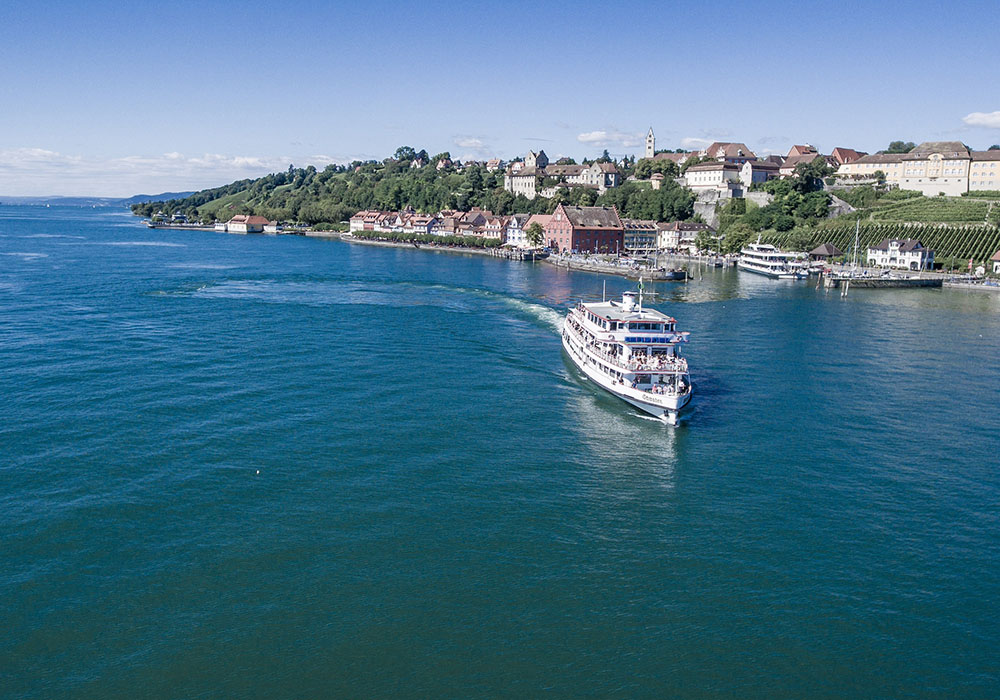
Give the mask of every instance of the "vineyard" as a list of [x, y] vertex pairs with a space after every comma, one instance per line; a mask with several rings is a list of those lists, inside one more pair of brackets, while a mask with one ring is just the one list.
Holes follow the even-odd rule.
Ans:
[[979, 199], [931, 197], [920, 197], [890, 203], [876, 208], [871, 212], [871, 218], [876, 221], [917, 222], [928, 223], [935, 222], [958, 223], [985, 223], [990, 206], [990, 202]]
[[[916, 224], [868, 222], [862, 222], [860, 228], [860, 250], [862, 258], [868, 247], [876, 245], [882, 240], [888, 238], [914, 238], [935, 252], [935, 259], [943, 262], [947, 259], [985, 261], [1000, 249], [1000, 227], [981, 225]], [[855, 224], [846, 222], [839, 226], [815, 229], [808, 250], [828, 241], [847, 254], [854, 247]], [[766, 241], [786, 249], [792, 248], [788, 233], [776, 232], [765, 234]]]

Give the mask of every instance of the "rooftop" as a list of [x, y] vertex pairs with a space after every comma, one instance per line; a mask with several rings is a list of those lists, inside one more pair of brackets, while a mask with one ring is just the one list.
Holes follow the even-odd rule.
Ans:
[[622, 223], [616, 210], [612, 207], [587, 207], [560, 205], [568, 220], [574, 227], [585, 228], [622, 228]]
[[673, 318], [654, 309], [644, 308], [641, 312], [637, 309], [632, 310], [619, 301], [613, 301], [583, 304], [588, 310], [608, 320], [621, 321], [637, 321], [676, 322]]

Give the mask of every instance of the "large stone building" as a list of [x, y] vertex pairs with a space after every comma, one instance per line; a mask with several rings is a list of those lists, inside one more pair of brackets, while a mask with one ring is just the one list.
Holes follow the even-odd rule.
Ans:
[[537, 183], [543, 172], [534, 167], [522, 167], [515, 169], [509, 169], [505, 174], [504, 182], [505, 190], [511, 193], [515, 196], [522, 195], [529, 199], [534, 199], [537, 194]]
[[715, 161], [689, 166], [685, 172], [684, 178], [686, 186], [697, 194], [710, 190], [718, 191], [721, 197], [742, 197], [741, 165], [729, 162]]
[[837, 172], [838, 177], [862, 180], [874, 179], [879, 171], [884, 174], [886, 182], [905, 190], [914, 190], [930, 196], [941, 194], [957, 196], [969, 191], [1000, 190], [1000, 151], [973, 151], [959, 141], [924, 142], [906, 154], [882, 154], [866, 155], [840, 166]]
[[604, 253], [616, 253], [624, 251], [623, 225], [615, 207], [576, 207], [559, 204], [545, 225], [545, 235], [547, 246], [559, 252], [570, 251]]

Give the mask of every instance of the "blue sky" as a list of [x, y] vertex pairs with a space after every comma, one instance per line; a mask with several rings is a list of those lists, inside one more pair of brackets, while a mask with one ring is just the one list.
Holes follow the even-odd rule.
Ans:
[[692, 147], [714, 140], [742, 141], [758, 152], [786, 152], [793, 143], [812, 143], [825, 152], [840, 145], [874, 152], [892, 140], [961, 140], [978, 149], [1000, 142], [1000, 46], [996, 2], [734, 2], [412, 3], [361, 2], [111, 3], [107, 2], [3, 3], [0, 18], [0, 195], [121, 195], [212, 186], [294, 165], [384, 157], [403, 144], [464, 158], [510, 157], [543, 147], [550, 156], [638, 153], [646, 129], [652, 124], [659, 148]]

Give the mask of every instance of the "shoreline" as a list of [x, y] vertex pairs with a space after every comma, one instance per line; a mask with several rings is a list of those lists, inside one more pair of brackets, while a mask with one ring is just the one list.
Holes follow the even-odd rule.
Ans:
[[481, 255], [492, 257], [498, 257], [493, 254], [491, 249], [456, 246], [443, 246], [426, 243], [416, 244], [408, 242], [372, 240], [355, 237], [349, 233], [335, 232], [311, 232], [305, 235], [311, 238], [322, 238], [337, 239], [349, 243], [356, 244], [409, 249]]

